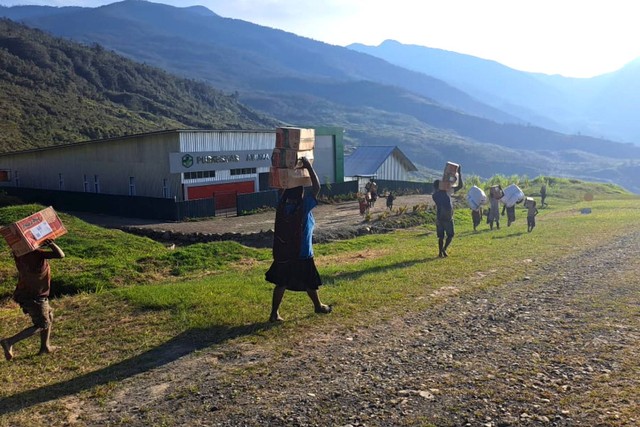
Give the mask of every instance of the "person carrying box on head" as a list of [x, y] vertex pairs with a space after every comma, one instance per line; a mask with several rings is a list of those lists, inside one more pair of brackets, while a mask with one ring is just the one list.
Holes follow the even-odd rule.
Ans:
[[[434, 192], [432, 196], [434, 202], [436, 206], [436, 232], [438, 239], [439, 257], [448, 257], [447, 250], [454, 236], [453, 203], [447, 185], [441, 185], [440, 179], [433, 182]], [[456, 186], [452, 188], [453, 194], [463, 187], [463, 182], [461, 170], [461, 166], [456, 165], [458, 174], [458, 182]]]
[[322, 282], [314, 261], [312, 242], [315, 220], [311, 211], [318, 205], [317, 199], [320, 189], [319, 179], [311, 164], [304, 156], [301, 160], [303, 168], [307, 169], [312, 185], [312, 191], [306, 192], [303, 186], [283, 189], [276, 212], [274, 232], [273, 253], [273, 263], [265, 275], [265, 279], [276, 285], [273, 292], [271, 313], [269, 318], [269, 322], [278, 322], [283, 320], [279, 313], [279, 308], [286, 290], [306, 292], [313, 303], [315, 312], [326, 314], [332, 312], [332, 307], [321, 303], [318, 293], [318, 289]]

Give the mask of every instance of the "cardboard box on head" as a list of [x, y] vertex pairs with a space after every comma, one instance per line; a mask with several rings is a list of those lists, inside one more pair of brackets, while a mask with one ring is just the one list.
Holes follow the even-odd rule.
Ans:
[[21, 256], [39, 248], [46, 240], [52, 240], [67, 233], [67, 231], [55, 211], [52, 207], [48, 207], [42, 210], [22, 219], [0, 229], [0, 232], [7, 242], [16, 256]]
[[447, 162], [444, 169], [442, 181], [452, 184], [453, 187], [457, 184], [459, 177], [459, 165], [451, 162]]
[[276, 148], [283, 148], [296, 150], [300, 151], [313, 150], [315, 143], [315, 129], [311, 129], [288, 127], [280, 127], [276, 129]]
[[272, 166], [278, 168], [287, 168], [292, 169], [297, 168], [301, 168], [302, 164], [300, 160], [302, 157], [306, 157], [312, 165], [313, 164], [314, 156], [313, 150], [300, 151], [291, 149], [275, 148], [272, 155]]
[[303, 168], [298, 169], [278, 168], [271, 167], [269, 177], [269, 186], [273, 188], [287, 189], [299, 186], [311, 186], [312, 184], [311, 178], [308, 170]]

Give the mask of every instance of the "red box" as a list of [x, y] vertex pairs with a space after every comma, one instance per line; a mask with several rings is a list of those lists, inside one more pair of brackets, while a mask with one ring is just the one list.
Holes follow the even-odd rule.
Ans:
[[16, 256], [20, 256], [37, 249], [47, 240], [52, 240], [67, 233], [66, 229], [55, 211], [51, 206], [7, 226], [0, 228], [0, 232], [7, 242]]
[[283, 148], [296, 150], [300, 151], [313, 150], [315, 143], [315, 130], [311, 129], [287, 127], [276, 128], [276, 148]]

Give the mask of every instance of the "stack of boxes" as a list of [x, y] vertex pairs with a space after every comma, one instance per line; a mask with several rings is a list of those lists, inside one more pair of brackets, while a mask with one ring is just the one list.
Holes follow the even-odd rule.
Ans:
[[0, 232], [16, 256], [20, 256], [37, 249], [47, 240], [52, 240], [67, 233], [66, 229], [55, 211], [51, 206], [0, 229]]
[[315, 143], [315, 130], [311, 129], [288, 127], [281, 127], [276, 129], [276, 145], [272, 154], [272, 165], [270, 169], [269, 182], [270, 187], [283, 189], [292, 188], [299, 186], [311, 186], [312, 184], [308, 170], [302, 167], [301, 158], [306, 157], [312, 164], [313, 160], [313, 151]]

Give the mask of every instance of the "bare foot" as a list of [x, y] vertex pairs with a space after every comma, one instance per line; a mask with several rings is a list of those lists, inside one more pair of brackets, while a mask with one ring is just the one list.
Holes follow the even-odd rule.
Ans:
[[284, 320], [280, 315], [276, 315], [278, 316], [273, 316], [269, 318], [269, 322], [273, 323], [285, 321]]
[[315, 313], [326, 314], [333, 312], [332, 311], [332, 307], [328, 305], [322, 304], [321, 306], [315, 309]]
[[54, 346], [50, 346], [40, 350], [38, 354], [39, 355], [47, 354], [55, 352], [58, 348], [59, 347]]
[[6, 340], [2, 340], [0, 343], [4, 351], [4, 355], [7, 361], [10, 361], [13, 357], [12, 346], [10, 346]]

